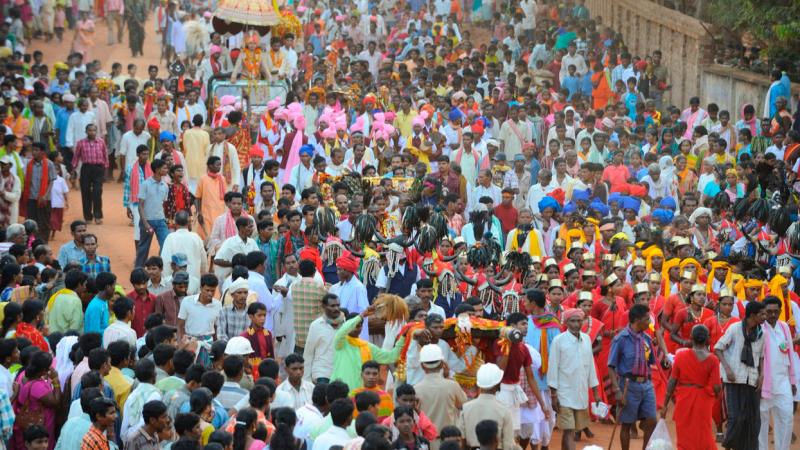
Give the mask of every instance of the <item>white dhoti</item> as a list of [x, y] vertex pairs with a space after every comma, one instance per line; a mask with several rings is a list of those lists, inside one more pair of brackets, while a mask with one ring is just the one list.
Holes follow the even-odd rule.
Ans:
[[496, 395], [498, 400], [511, 410], [515, 432], [520, 430], [521, 420], [520, 410], [521, 406], [527, 402], [528, 398], [521, 386], [517, 383], [515, 384], [501, 384], [500, 389]]
[[774, 443], [774, 449], [779, 450], [790, 449], [793, 423], [793, 400], [791, 394], [788, 394], [772, 394], [771, 398], [762, 398], [760, 402], [760, 408], [761, 426], [759, 434], [759, 450], [769, 450], [769, 434], [770, 418], [772, 417], [774, 421], [773, 431]]
[[550, 419], [545, 418], [542, 406], [538, 405], [532, 408], [526, 404], [521, 406], [521, 429], [519, 434], [523, 441], [528, 440], [534, 445], [548, 446], [552, 436], [552, 432], [556, 423], [556, 414], [552, 409], [550, 391], [546, 390], [541, 392], [542, 399], [544, 403], [544, 407], [550, 411]]

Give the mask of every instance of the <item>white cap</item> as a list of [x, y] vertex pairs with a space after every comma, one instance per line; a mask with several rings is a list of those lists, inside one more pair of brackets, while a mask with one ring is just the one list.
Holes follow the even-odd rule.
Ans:
[[224, 353], [228, 355], [251, 355], [254, 351], [249, 341], [245, 337], [237, 336], [230, 339], [227, 344]]
[[7, 154], [0, 158], [0, 163], [12, 165], [14, 164], [14, 160], [13, 157], [8, 154]]
[[438, 362], [443, 360], [443, 353], [440, 347], [436, 344], [427, 344], [420, 349], [420, 354], [419, 359], [421, 363], [431, 363]]
[[249, 284], [247, 279], [241, 277], [236, 279], [236, 280], [232, 282], [228, 290], [231, 294], [239, 290], [243, 289], [247, 291], [248, 289], [249, 291]]
[[72, 94], [70, 93], [68, 93], [62, 96], [62, 101], [67, 102], [74, 102], [76, 101], [76, 97]]
[[492, 363], [486, 363], [481, 366], [477, 373], [476, 380], [478, 388], [488, 389], [500, 384], [504, 373], [498, 366]]

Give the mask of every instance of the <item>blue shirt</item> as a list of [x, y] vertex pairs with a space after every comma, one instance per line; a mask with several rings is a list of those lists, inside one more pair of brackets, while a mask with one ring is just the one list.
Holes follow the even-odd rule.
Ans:
[[[143, 219], [148, 221], [161, 220], [165, 220], [165, 217], [163, 204], [166, 199], [169, 189], [169, 187], [163, 177], [160, 181], [156, 181], [154, 176], [146, 179], [139, 189], [138, 200], [144, 199], [143, 214]], [[137, 199], [130, 199], [131, 203], [137, 200]]]
[[83, 411], [79, 416], [73, 417], [66, 421], [60, 431], [59, 437], [54, 450], [68, 450], [81, 448], [83, 438], [86, 433], [88, 433], [92, 423], [88, 414]]
[[[214, 428], [218, 430], [222, 428], [228, 422], [229, 418], [228, 414], [225, 409], [219, 401], [213, 398], [212, 403], [214, 413], [214, 417], [211, 423]], [[188, 413], [190, 410], [190, 405], [187, 400], [180, 408], [180, 413]]]
[[63, 145], [66, 141], [67, 132], [68, 124], [69, 117], [75, 112], [75, 109], [71, 110], [67, 110], [66, 108], [56, 107], [56, 118], [55, 127], [58, 131], [59, 135], [59, 146]]
[[[528, 328], [529, 330], [525, 338], [525, 343], [531, 346], [537, 351], [541, 353], [542, 348], [541, 343], [542, 330], [535, 325], [531, 317], [529, 315], [528, 322]], [[538, 388], [542, 391], [549, 389], [546, 374], [541, 374], [539, 369], [532, 372], [537, 382]], [[552, 342], [561, 332], [559, 327], [554, 327], [546, 329], [547, 348], [552, 348]]]
[[79, 263], [86, 258], [85, 250], [77, 246], [73, 240], [61, 246], [57, 258], [61, 268], [65, 268], [70, 262]]
[[566, 88], [569, 92], [567, 100], [572, 100], [573, 95], [580, 92], [580, 87], [581, 83], [580, 79], [576, 76], [571, 75], [567, 75], [561, 84], [562, 88]]
[[96, 296], [88, 304], [85, 314], [84, 323], [84, 333], [96, 332], [102, 334], [107, 327], [109, 322], [109, 313], [108, 302]]
[[[613, 339], [608, 359], [608, 367], [614, 368], [618, 375], [632, 375], [636, 349], [636, 338], [629, 325]], [[648, 372], [649, 374], [649, 365], [655, 363], [652, 347], [652, 342], [650, 338], [646, 333], [642, 333], [645, 340], [647, 349], [645, 351], [647, 359]]]

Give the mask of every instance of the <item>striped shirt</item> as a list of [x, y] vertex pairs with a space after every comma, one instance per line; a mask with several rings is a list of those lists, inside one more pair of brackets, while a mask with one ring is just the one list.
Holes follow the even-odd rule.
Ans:
[[76, 146], [72, 162], [73, 169], [77, 167], [79, 163], [97, 165], [101, 165], [105, 168], [108, 168], [109, 164], [106, 146], [104, 141], [99, 139], [90, 140], [87, 138], [79, 141]]
[[81, 450], [109, 450], [108, 438], [105, 436], [104, 432], [99, 429], [93, 424], [86, 435], [84, 435], [81, 447]]

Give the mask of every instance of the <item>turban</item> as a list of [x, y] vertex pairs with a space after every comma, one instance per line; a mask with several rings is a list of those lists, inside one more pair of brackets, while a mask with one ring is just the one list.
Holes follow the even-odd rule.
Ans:
[[477, 122], [471, 126], [471, 131], [474, 133], [481, 133], [481, 135], [484, 131], [484, 127], [482, 123], [481, 122]]
[[166, 141], [175, 142], [176, 138], [176, 136], [172, 133], [168, 131], [162, 131], [159, 136], [159, 141], [161, 142]]
[[628, 239], [628, 235], [623, 232], [619, 232], [615, 234], [614, 234], [609, 241], [612, 244], [617, 241], [620, 240], [627, 241]]
[[152, 117], [148, 122], [147, 124], [148, 128], [154, 129], [158, 129], [160, 128], [160, 124], [156, 117]]
[[665, 197], [660, 201], [659, 206], [661, 208], [670, 210], [674, 212], [675, 211], [677, 207], [676, 202], [672, 197]]
[[329, 139], [334, 139], [336, 136], [336, 131], [333, 127], [329, 127], [325, 129], [321, 132], [321, 134], [322, 138]]
[[652, 259], [655, 257], [659, 257], [663, 259], [664, 257], [663, 251], [659, 248], [655, 246], [652, 246], [642, 252], [642, 254], [646, 259], [646, 270], [649, 272], [652, 268]]
[[342, 255], [336, 259], [336, 266], [344, 270], [354, 274], [358, 271], [359, 262], [357, 258], [352, 255], [349, 251], [344, 251]]
[[686, 267], [690, 265], [694, 265], [695, 269], [698, 270], [700, 269], [701, 265], [695, 258], [689, 257], [683, 259], [680, 264], [680, 269], [682, 273]]
[[744, 282], [744, 287], [747, 288], [762, 288], [763, 286], [763, 281], [758, 279], [746, 279]]
[[280, 107], [281, 102], [280, 98], [275, 97], [272, 101], [271, 99], [267, 104], [267, 108], [268, 110], [272, 110], [276, 109]]
[[596, 198], [589, 204], [589, 209], [592, 209], [600, 213], [601, 216], [604, 217], [609, 213], [609, 209], [600, 199]]
[[622, 205], [623, 209], [630, 209], [634, 211], [638, 214], [641, 203], [641, 200], [631, 197], [625, 197], [625, 198]]
[[376, 98], [374, 95], [370, 94], [369, 94], [364, 97], [363, 102], [364, 105], [370, 104], [374, 104], [376, 102]]
[[299, 150], [299, 154], [302, 155], [304, 154], [309, 156], [313, 156], [314, 152], [314, 148], [313, 145], [308, 144], [302, 145]]
[[301, 114], [295, 116], [292, 122], [294, 126], [298, 131], [303, 130], [305, 129], [306, 125], [306, 121], [305, 117]]
[[457, 108], [453, 108], [449, 113], [448, 116], [448, 120], [451, 121], [456, 121], [461, 119], [462, 115], [462, 114]]
[[234, 281], [233, 281], [228, 290], [228, 292], [233, 293], [239, 290], [243, 289], [247, 291], [248, 289], [249, 291], [249, 284], [247, 279], [239, 277]]
[[572, 199], [575, 201], [588, 201], [589, 199], [589, 191], [587, 190], [574, 190], [573, 193]]
[[660, 225], [664, 226], [668, 225], [672, 222], [674, 214], [671, 210], [665, 209], [655, 209], [652, 215], [653, 219], [657, 220]]
[[705, 215], [709, 217], [709, 220], [712, 216], [712, 212], [710, 208], [704, 207], [697, 207], [692, 213], [689, 218], [690, 224], [695, 225], [698, 218]]
[[425, 122], [424, 121], [424, 117], [421, 115], [417, 115], [412, 121], [412, 126], [417, 126], [424, 127]]
[[250, 148], [249, 153], [249, 157], [258, 157], [262, 158], [264, 157], [264, 153], [263, 149], [258, 145], [260, 144], [255, 144]]
[[355, 122], [350, 128], [350, 130], [351, 134], [357, 132], [362, 132], [363, 134], [364, 128], [364, 123], [363, 119], [359, 118], [355, 121]]
[[782, 302], [779, 319], [786, 322], [793, 327], [796, 323], [796, 319], [794, 318], [790, 299], [784, 297], [783, 290], [784, 285], [788, 284], [788, 279], [781, 274], [777, 274], [772, 278], [768, 284], [770, 294], [779, 298]]
[[232, 95], [225, 95], [220, 98], [220, 106], [231, 106], [235, 104], [236, 103], [236, 99], [237, 98]]
[[555, 213], [560, 212], [561, 208], [558, 202], [553, 198], [549, 196], [544, 196], [538, 203], [538, 207], [540, 212], [547, 208], [552, 208]]
[[571, 319], [576, 317], [583, 320], [585, 314], [581, 309], [577, 308], [572, 308], [565, 310], [562, 314], [562, 318], [565, 323]]
[[576, 206], [573, 202], [568, 202], [564, 207], [564, 208], [563, 212], [566, 214], [572, 213], [572, 212], [576, 211], [577, 207]]
[[608, 202], [609, 206], [612, 202], [616, 202], [621, 205], [624, 200], [625, 197], [621, 194], [617, 192], [614, 192], [609, 195], [608, 200]]
[[220, 46], [211, 44], [213, 45], [210, 46], [210, 54], [217, 54], [221, 53], [221, 50]]
[[276, 110], [275, 115], [275, 119], [277, 120], [281, 119], [286, 120], [288, 120], [288, 110], [282, 107], [280, 107]]

